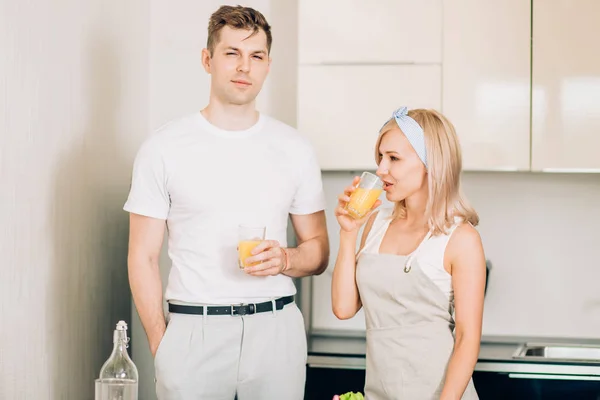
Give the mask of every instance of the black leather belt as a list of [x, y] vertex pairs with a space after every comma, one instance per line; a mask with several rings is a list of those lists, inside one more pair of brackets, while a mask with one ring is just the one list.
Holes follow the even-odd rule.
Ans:
[[[174, 304], [169, 303], [169, 312], [184, 314], [199, 315], [204, 315], [204, 308], [206, 307], [206, 315], [223, 315], [238, 316], [251, 315], [257, 313], [273, 311], [273, 302], [271, 301], [254, 304], [227, 305], [227, 306], [197, 306]], [[276, 310], [281, 310], [284, 306], [293, 302], [294, 300], [294, 296], [286, 296], [274, 300]]]

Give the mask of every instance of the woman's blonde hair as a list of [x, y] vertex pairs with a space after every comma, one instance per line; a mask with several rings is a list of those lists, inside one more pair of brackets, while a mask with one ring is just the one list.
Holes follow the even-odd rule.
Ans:
[[[454, 223], [454, 218], [458, 217], [474, 226], [478, 224], [479, 218], [475, 210], [471, 207], [460, 188], [460, 176], [462, 168], [462, 158], [460, 144], [453, 125], [447, 118], [437, 111], [429, 109], [415, 109], [408, 112], [408, 116], [412, 118], [420, 125], [424, 132], [428, 166], [427, 171], [428, 190], [429, 194], [426, 209], [426, 215], [429, 227], [435, 235], [445, 233]], [[393, 118], [381, 128], [375, 147], [375, 158], [378, 166], [381, 160], [379, 149], [383, 135], [393, 129], [400, 129]], [[396, 202], [392, 218], [403, 218], [406, 214], [405, 200]]]

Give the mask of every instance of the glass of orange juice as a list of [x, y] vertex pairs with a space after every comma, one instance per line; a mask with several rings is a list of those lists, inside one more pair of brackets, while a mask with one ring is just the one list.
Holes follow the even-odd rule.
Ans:
[[383, 183], [380, 178], [373, 174], [368, 172], [364, 172], [361, 176], [360, 181], [356, 189], [352, 193], [349, 201], [345, 207], [351, 217], [355, 219], [359, 219], [365, 216], [370, 210], [379, 197], [383, 190]]
[[265, 239], [266, 227], [264, 226], [252, 226], [240, 225], [238, 228], [238, 264], [240, 269], [243, 269], [247, 266], [257, 265], [259, 263], [254, 263], [250, 265], [246, 265], [245, 260], [252, 255], [251, 252], [259, 243]]

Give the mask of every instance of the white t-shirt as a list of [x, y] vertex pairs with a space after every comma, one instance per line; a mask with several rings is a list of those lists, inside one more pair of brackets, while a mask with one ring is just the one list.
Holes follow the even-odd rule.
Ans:
[[291, 278], [284, 275], [257, 277], [248, 275], [237, 267], [238, 224], [266, 226], [266, 239], [275, 239], [285, 248], [289, 214], [305, 215], [324, 210], [325, 203], [320, 169], [313, 149], [307, 139], [290, 126], [262, 114], [255, 125], [244, 131], [226, 131], [211, 125], [199, 112], [166, 124], [143, 143], [135, 159], [131, 189], [123, 210], [167, 221], [169, 254], [172, 264], [165, 295], [166, 300], [194, 303], [215, 304], [232, 304], [265, 301], [273, 298], [295, 294], [296, 289]]

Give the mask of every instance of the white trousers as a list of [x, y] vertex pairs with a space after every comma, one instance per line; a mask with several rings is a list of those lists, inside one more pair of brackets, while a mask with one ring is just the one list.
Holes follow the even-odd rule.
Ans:
[[302, 400], [304, 396], [307, 348], [303, 317], [294, 302], [275, 312], [266, 312], [244, 316], [207, 316], [170, 313], [166, 332], [155, 355], [156, 389], [159, 400], [233, 400], [237, 394], [237, 400]]

